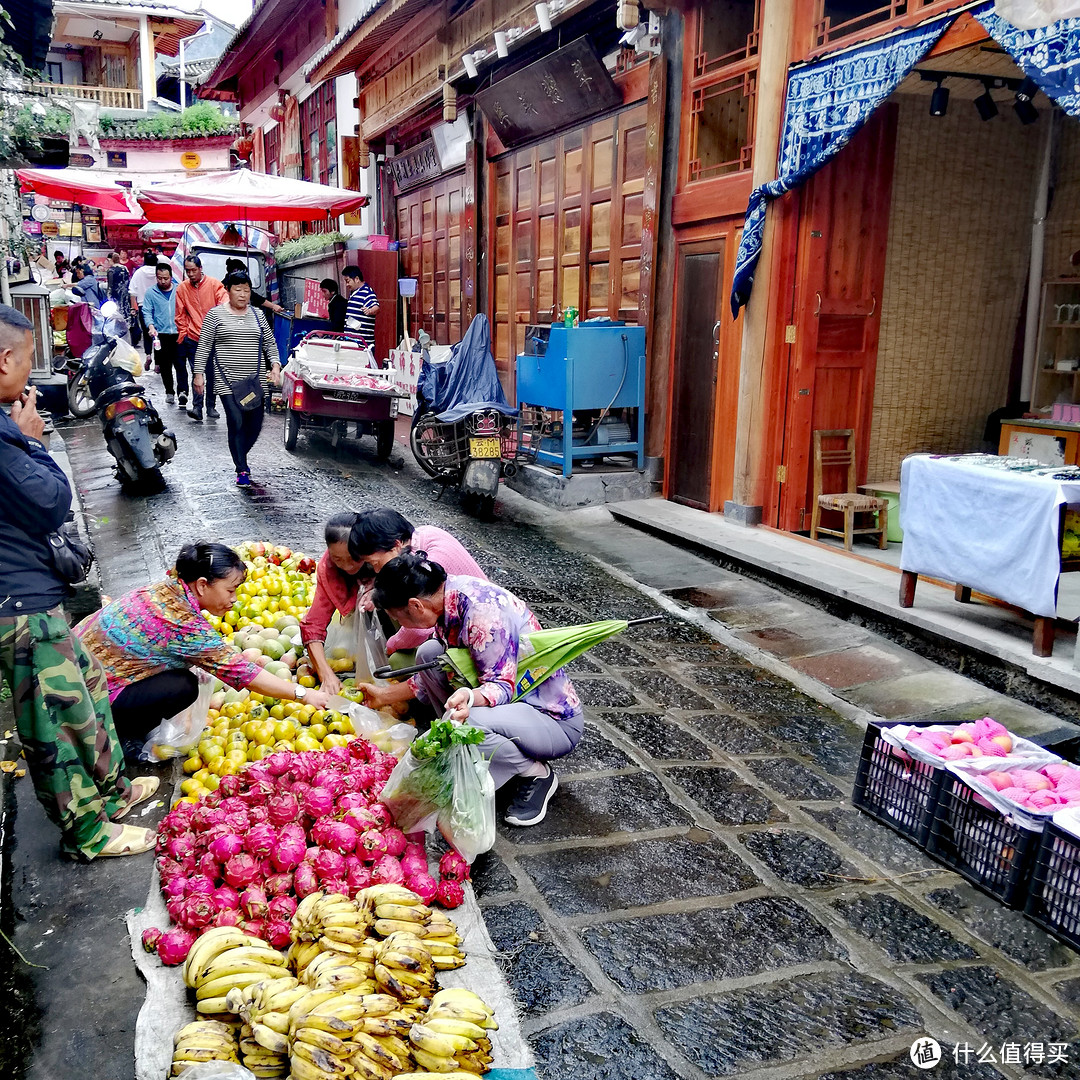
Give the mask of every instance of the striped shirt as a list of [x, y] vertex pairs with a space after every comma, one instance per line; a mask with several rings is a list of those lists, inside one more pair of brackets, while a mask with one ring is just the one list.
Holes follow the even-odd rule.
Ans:
[[[266, 390], [266, 373], [272, 363], [278, 361], [274, 338], [262, 314], [249, 307], [242, 313], [237, 313], [227, 302], [208, 311], [205, 315], [196, 355], [195, 371], [207, 371], [212, 352], [216, 360], [216, 392], [219, 396], [232, 393], [230, 383], [234, 384], [259, 372]], [[259, 357], [259, 325], [262, 329], [262, 364]]]
[[374, 346], [375, 320], [375, 314], [363, 314], [362, 309], [378, 305], [378, 298], [370, 285], [364, 283], [348, 299], [346, 314], [346, 329], [355, 332], [370, 346]]

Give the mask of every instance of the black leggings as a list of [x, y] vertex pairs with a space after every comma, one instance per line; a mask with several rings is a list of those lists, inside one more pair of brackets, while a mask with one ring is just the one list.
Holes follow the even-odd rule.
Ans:
[[228, 433], [228, 444], [237, 474], [248, 471], [247, 454], [259, 437], [263, 423], [263, 406], [247, 411], [240, 409], [231, 393], [221, 394], [219, 399], [225, 414]]
[[123, 744], [137, 744], [140, 749], [148, 734], [164, 720], [175, 715], [192, 704], [198, 695], [199, 683], [195, 674], [188, 669], [172, 669], [130, 684], [112, 701], [112, 712], [117, 734]]

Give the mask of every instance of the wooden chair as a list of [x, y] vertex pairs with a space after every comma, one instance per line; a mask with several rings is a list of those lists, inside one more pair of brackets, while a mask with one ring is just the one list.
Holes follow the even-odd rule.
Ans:
[[[843, 538], [845, 550], [852, 550], [853, 535], [878, 534], [880, 548], [885, 550], [887, 543], [888, 513], [888, 500], [856, 492], [856, 459], [853, 429], [815, 430], [813, 434], [813, 502], [810, 535], [816, 541], [819, 532]], [[847, 468], [847, 490], [841, 493], [823, 493], [823, 469], [838, 466]], [[843, 530], [829, 529], [819, 525], [822, 510], [833, 510], [843, 514], [844, 522]], [[876, 514], [877, 524], [871, 527], [854, 528], [854, 519], [857, 514]], [[843, 439], [843, 446], [836, 448], [822, 448], [823, 439]]]

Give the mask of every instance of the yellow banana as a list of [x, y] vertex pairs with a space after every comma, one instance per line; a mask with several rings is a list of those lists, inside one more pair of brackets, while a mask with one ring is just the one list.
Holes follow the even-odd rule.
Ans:
[[461, 951], [454, 942], [444, 939], [439, 938], [425, 937], [420, 946], [433, 958], [439, 955], [459, 955]]
[[299, 1041], [339, 1058], [347, 1057], [350, 1052], [349, 1046], [341, 1039], [331, 1033], [321, 1029], [309, 1026], [298, 1027], [293, 1042], [293, 1046]]
[[207, 1050], [194, 1048], [175, 1051], [172, 1060], [174, 1064], [179, 1061], [194, 1063], [231, 1059], [235, 1059], [235, 1051], [227, 1055], [222, 1051], [214, 1049]]
[[458, 1071], [458, 1064], [453, 1057], [440, 1057], [429, 1053], [419, 1048], [413, 1047], [413, 1056], [418, 1065], [429, 1071], [439, 1073]]
[[377, 919], [383, 919], [398, 920], [408, 922], [421, 922], [426, 924], [429, 920], [431, 915], [431, 909], [422, 904], [406, 905], [383, 902], [376, 904], [374, 911]]
[[387, 937], [393, 933], [401, 931], [412, 933], [418, 937], [423, 937], [426, 933], [426, 926], [421, 923], [387, 919], [375, 919], [374, 926], [376, 932], [383, 937]]
[[321, 940], [347, 944], [355, 948], [364, 944], [367, 940], [367, 933], [365, 929], [358, 927], [351, 927], [332, 925], [324, 928]]
[[376, 1040], [386, 1051], [394, 1061], [394, 1072], [409, 1068], [412, 1064], [411, 1045], [404, 1039], [395, 1035], [389, 1036], [375, 1036]]
[[283, 955], [272, 950], [262, 951], [245, 947], [224, 951], [194, 973], [192, 985], [196, 989], [208, 980], [233, 971], [258, 971], [268, 978], [278, 978], [288, 974]]
[[386, 967], [396, 971], [430, 975], [433, 970], [433, 960], [428, 956], [423, 962], [414, 956], [400, 951], [389, 951], [379, 957], [379, 963]]
[[292, 1046], [290, 1057], [291, 1063], [298, 1059], [306, 1061], [332, 1076], [347, 1076], [352, 1070], [346, 1061], [302, 1041], [295, 1041]]
[[446, 956], [433, 957], [433, 962], [436, 970], [453, 970], [462, 967], [466, 962], [466, 958], [461, 955], [456, 957]]
[[[259, 973], [234, 973], [210, 980], [202, 984], [196, 991], [196, 997], [200, 1000], [205, 998], [218, 997], [226, 998], [232, 989], [242, 990], [253, 983], [260, 981], [264, 976]], [[227, 1011], [236, 1011], [230, 1007]]]
[[462, 1036], [477, 1042], [486, 1038], [486, 1029], [477, 1024], [464, 1020], [439, 1017], [428, 1017], [424, 1022], [424, 1026], [431, 1030], [441, 1034]]
[[294, 1054], [290, 1059], [289, 1066], [289, 1076], [296, 1080], [326, 1080], [328, 1073], [307, 1059]]
[[204, 1015], [221, 1015], [229, 1012], [225, 997], [204, 998], [197, 1002], [196, 1009], [197, 1012]]
[[357, 946], [346, 943], [337, 939], [324, 936], [320, 938], [321, 946], [328, 951], [332, 951], [351, 958], [355, 958]]
[[358, 1030], [352, 1037], [352, 1042], [370, 1059], [385, 1066], [393, 1068], [397, 1065], [395, 1057], [374, 1037]]
[[252, 1026], [254, 1040], [268, 1050], [277, 1054], [288, 1054], [290, 1045], [288, 1038], [283, 1034], [262, 1023], [257, 1023]]
[[293, 1003], [289, 1010], [288, 1015], [290, 1023], [294, 1025], [315, 1008], [320, 1005], [338, 996], [335, 991], [321, 990], [309, 990], [305, 995]]
[[210, 1053], [216, 1056], [221, 1056], [236, 1053], [237, 1043], [233, 1040], [216, 1037], [212, 1039], [200, 1039], [180, 1043], [175, 1049], [174, 1054], [179, 1055], [200, 1052]]
[[367, 1017], [360, 1019], [357, 1030], [376, 1037], [383, 1037], [402, 1034], [407, 1034], [411, 1022], [401, 1019], [384, 1016], [382, 1017]]
[[327, 988], [344, 991], [358, 988], [370, 981], [364, 973], [354, 968], [345, 968], [347, 969], [334, 970], [316, 979], [315, 985], [319, 988]]
[[189, 981], [190, 975], [196, 971], [199, 965], [223, 949], [246, 945], [257, 940], [236, 927], [215, 927], [207, 931], [198, 938], [192, 946], [182, 968], [182, 976], [188, 986], [194, 985]]
[[231, 1036], [232, 1032], [230, 1025], [217, 1021], [201, 1020], [190, 1022], [179, 1029], [174, 1036], [174, 1040], [179, 1040], [189, 1035], [214, 1033]]
[[462, 1035], [438, 1032], [431, 1029], [424, 1024], [414, 1024], [409, 1033], [410, 1042], [416, 1047], [438, 1056], [451, 1057], [458, 1053], [476, 1051], [479, 1047], [477, 1042], [471, 1038]]
[[359, 1080], [393, 1080], [394, 1072], [388, 1067], [373, 1061], [361, 1052], [357, 1051], [349, 1058], [349, 1062]]
[[265, 1012], [287, 1013], [293, 1004], [300, 999], [310, 990], [307, 986], [298, 985], [292, 988], [276, 993], [269, 997], [265, 1004]]
[[317, 891], [309, 894], [300, 901], [293, 916], [293, 920], [294, 924], [304, 923], [311, 920], [314, 912], [325, 896], [322, 892]]
[[376, 884], [364, 889], [358, 896], [363, 900], [370, 900], [373, 904], [392, 903], [406, 905], [416, 905], [421, 903], [420, 897], [416, 894], [403, 886], [394, 884]]
[[272, 1011], [261, 1013], [258, 1018], [258, 1022], [263, 1024], [275, 1031], [283, 1035], [287, 1035], [289, 1031], [289, 1022], [287, 1012], [280, 1012]]

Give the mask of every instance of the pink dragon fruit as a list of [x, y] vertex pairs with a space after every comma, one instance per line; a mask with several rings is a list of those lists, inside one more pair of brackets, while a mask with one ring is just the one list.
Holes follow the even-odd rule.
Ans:
[[240, 904], [240, 897], [236, 890], [227, 885], [216, 888], [211, 895], [215, 905], [219, 911], [226, 910], [235, 910], [239, 908]]
[[295, 796], [287, 792], [280, 792], [268, 800], [267, 807], [270, 824], [281, 826], [297, 821], [300, 811], [300, 806]]
[[358, 838], [357, 832], [347, 824], [343, 822], [326, 819], [327, 823], [325, 840], [321, 841], [322, 845], [344, 856], [351, 852], [355, 849]]
[[404, 832], [396, 827], [387, 827], [383, 831], [386, 853], [396, 857], [401, 857], [405, 851], [407, 846], [407, 841]]
[[181, 964], [186, 958], [195, 940], [195, 935], [188, 931], [180, 928], [174, 928], [160, 935], [157, 944], [157, 954], [162, 963], [167, 966], [173, 966]]
[[278, 949], [286, 949], [291, 943], [291, 923], [286, 920], [272, 920], [266, 924], [263, 936], [273, 946]]
[[303, 898], [319, 889], [318, 877], [310, 863], [304, 862], [297, 867], [294, 874], [294, 891], [299, 898]]
[[436, 896], [437, 902], [445, 908], [450, 909], [460, 906], [464, 901], [464, 893], [463, 884], [459, 881], [445, 878], [439, 882]]
[[239, 926], [242, 921], [242, 916], [239, 910], [235, 909], [224, 909], [217, 912], [212, 921], [211, 925], [216, 927]]
[[399, 884], [404, 882], [404, 875], [400, 861], [392, 856], [383, 854], [374, 861], [372, 868], [372, 884]]
[[257, 886], [251, 885], [239, 896], [241, 909], [246, 919], [260, 919], [265, 917], [268, 911], [268, 901], [264, 890]]
[[156, 927], [150, 927], [143, 931], [141, 938], [141, 943], [146, 952], [152, 953], [157, 950], [158, 944], [163, 935], [163, 931]]
[[430, 904], [438, 892], [439, 884], [426, 870], [406, 877], [404, 884], [409, 889], [418, 895], [424, 904]]
[[321, 849], [311, 862], [320, 880], [335, 879], [344, 877], [346, 870], [345, 857], [337, 852], [329, 849]]
[[292, 873], [286, 872], [284, 873], [277, 873], [266, 878], [264, 884], [264, 888], [268, 897], [286, 896], [293, 890], [293, 877]]
[[189, 895], [185, 900], [180, 924], [186, 928], [193, 929], [208, 925], [218, 910], [212, 898], [208, 894], [198, 893]]
[[241, 889], [252, 883], [259, 874], [259, 865], [249, 853], [241, 853], [228, 860], [224, 867], [224, 877], [226, 882], [234, 888]]
[[469, 881], [470, 873], [469, 863], [457, 852], [452, 850], [445, 853], [440, 860], [439, 870], [441, 878], [459, 882]]
[[212, 840], [208, 846], [208, 851], [216, 860], [223, 863], [244, 850], [245, 842], [243, 837], [234, 833], [229, 833]]
[[356, 846], [357, 854], [368, 861], [372, 861], [386, 854], [386, 842], [383, 833], [376, 829], [368, 829], [360, 834]]
[[267, 823], [253, 825], [247, 832], [243, 839], [245, 849], [255, 857], [261, 859], [269, 856], [277, 840], [277, 830], [271, 825]]
[[292, 896], [277, 896], [270, 900], [268, 907], [269, 916], [272, 921], [290, 921], [297, 907], [297, 901]]

